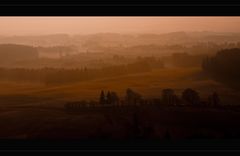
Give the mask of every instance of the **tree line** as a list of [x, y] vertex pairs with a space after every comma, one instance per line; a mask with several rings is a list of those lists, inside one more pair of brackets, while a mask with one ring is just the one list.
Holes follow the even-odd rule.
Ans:
[[[52, 84], [60, 84], [76, 82], [80, 81], [84, 81], [98, 78], [116, 76], [136, 73], [147, 72], [151, 71], [152, 68], [157, 67], [155, 66], [151, 66], [150, 62], [153, 61], [150, 59], [149, 61], [144, 60], [140, 60], [135, 62], [123, 65], [117, 65], [105, 67], [99, 69], [95, 68], [87, 68], [85, 67], [80, 69], [80, 68], [73, 69], [57, 68], [44, 68], [38, 69], [16, 68], [0, 68], [0, 80], [16, 81], [33, 82], [38, 82], [43, 83], [47, 85]], [[157, 66], [159, 68], [163, 68], [163, 63], [161, 66]]]
[[240, 75], [240, 49], [238, 48], [234, 48], [232, 49], [226, 49], [218, 51], [216, 55], [212, 57], [207, 57], [207, 58], [203, 60], [202, 65], [203, 70], [208, 73], [214, 76], [219, 78], [223, 78], [229, 80], [239, 81]]
[[120, 98], [115, 91], [106, 91], [104, 92], [103, 90], [100, 92], [99, 101], [92, 101], [88, 102], [84, 101], [79, 101], [67, 103], [65, 106], [67, 109], [90, 106], [94, 107], [105, 106], [129, 106], [150, 105], [156, 105], [175, 106], [179, 106], [183, 105], [190, 106], [205, 106], [216, 107], [220, 106], [220, 100], [219, 96], [217, 92], [214, 92], [208, 96], [207, 100], [204, 100], [200, 98], [199, 93], [195, 90], [190, 88], [186, 88], [182, 93], [180, 97], [176, 95], [174, 90], [169, 88], [165, 89], [162, 90], [162, 95], [160, 98], [148, 99], [144, 99], [142, 95], [135, 91], [129, 88], [126, 91], [124, 98]]

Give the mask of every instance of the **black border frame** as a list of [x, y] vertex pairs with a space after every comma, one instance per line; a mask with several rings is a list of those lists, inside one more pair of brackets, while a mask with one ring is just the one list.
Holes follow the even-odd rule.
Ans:
[[240, 1], [234, 0], [33, 0], [0, 0], [0, 15], [3, 16], [220, 16], [235, 16], [240, 15]]
[[0, 5], [0, 15], [3, 16], [236, 16], [240, 15], [240, 4], [234, 5], [166, 5], [123, 5], [81, 5], [77, 4], [77, 5], [72, 4], [66, 5], [46, 5], [40, 4], [42, 5]]

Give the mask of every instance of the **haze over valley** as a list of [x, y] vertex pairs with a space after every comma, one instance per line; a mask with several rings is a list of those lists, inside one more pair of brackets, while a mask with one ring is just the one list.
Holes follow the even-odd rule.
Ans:
[[170, 135], [172, 139], [181, 139], [201, 137], [219, 138], [240, 136], [239, 131], [239, 118], [240, 85], [239, 81], [240, 43], [240, 17], [68, 17], [38, 17], [34, 18], [28, 17], [0, 17], [0, 127], [4, 127], [0, 132], [0, 138], [23, 139], [41, 139], [51, 138], [84, 139], [88, 138], [101, 139], [157, 138], [161, 140]]

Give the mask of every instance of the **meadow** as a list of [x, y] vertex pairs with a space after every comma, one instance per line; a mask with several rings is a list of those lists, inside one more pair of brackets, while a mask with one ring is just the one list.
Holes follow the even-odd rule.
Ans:
[[[144, 73], [127, 75], [115, 77], [109, 77], [63, 85], [47, 85], [32, 83], [0, 82], [0, 138], [18, 138], [22, 139], [43, 138], [72, 138], [88, 138], [89, 136], [97, 138], [105, 138], [109, 137], [122, 138], [129, 136], [136, 133], [135, 131], [128, 131], [134, 128], [134, 111], [126, 111], [121, 114], [120, 112], [102, 112], [70, 114], [64, 111], [63, 105], [67, 102], [81, 100], [98, 100], [101, 90], [110, 90], [115, 91], [119, 94], [120, 98], [124, 98], [125, 92], [128, 87], [140, 93], [145, 98], [161, 98], [162, 89], [171, 88], [175, 90], [177, 95], [181, 97], [181, 92], [186, 88], [193, 88], [199, 92], [201, 98], [205, 98], [214, 91], [217, 90], [221, 99], [221, 104], [238, 104], [239, 98], [239, 92], [211, 79], [204, 74], [200, 68], [167, 68], [165, 69], [159, 69]], [[168, 110], [157, 108], [151, 109], [147, 109], [140, 110], [143, 123], [143, 129], [140, 135], [144, 135], [146, 131], [154, 131], [154, 137], [163, 138], [167, 130], [176, 131], [174, 135], [182, 137], [188, 134], [188, 136], [194, 132], [202, 132], [211, 127], [211, 133], [218, 135], [216, 132], [216, 127], [220, 127], [222, 131], [218, 134], [223, 136], [226, 129], [226, 125], [230, 125], [228, 130], [234, 128], [239, 129], [233, 125], [239, 122], [235, 120], [240, 116], [238, 112], [233, 113], [229, 112], [222, 112], [207, 110], [194, 110], [191, 108], [175, 108]], [[151, 123], [150, 127], [145, 123]], [[198, 126], [197, 129], [192, 127]], [[151, 132], [147, 132], [149, 136]]]
[[[35, 83], [28, 83], [6, 82], [0, 82], [0, 91], [1, 101], [5, 100], [9, 102], [14, 102], [15, 99], [17, 105], [17, 103], [25, 104], [29, 102], [31, 103], [35, 101], [39, 102], [42, 98], [44, 102], [50, 101], [63, 100], [67, 101], [84, 100], [98, 100], [101, 90], [105, 90], [106, 91], [111, 90], [117, 92], [121, 98], [124, 98], [125, 92], [128, 87], [138, 92], [145, 98], [160, 98], [162, 93], [162, 89], [169, 88], [174, 89], [177, 95], [181, 96], [181, 92], [186, 88], [190, 88], [194, 89], [198, 91], [201, 97], [205, 97], [210, 94], [214, 91], [218, 91], [218, 94], [221, 96], [237, 97], [238, 91], [234, 90], [219, 82], [214, 81], [202, 72], [201, 68], [194, 68], [174, 68], [158, 69], [143, 73], [125, 75], [116, 77], [109, 77], [93, 80], [78, 82], [69, 84], [57, 85], [47, 85]], [[4, 105], [4, 101], [0, 103]]]

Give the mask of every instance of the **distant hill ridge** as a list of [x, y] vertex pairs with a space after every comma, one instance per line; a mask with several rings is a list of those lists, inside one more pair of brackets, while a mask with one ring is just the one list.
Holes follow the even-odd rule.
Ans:
[[31, 46], [22, 45], [12, 44], [0, 44], [0, 61], [3, 62], [14, 61], [18, 60], [22, 60], [38, 58], [38, 53], [37, 49]]

